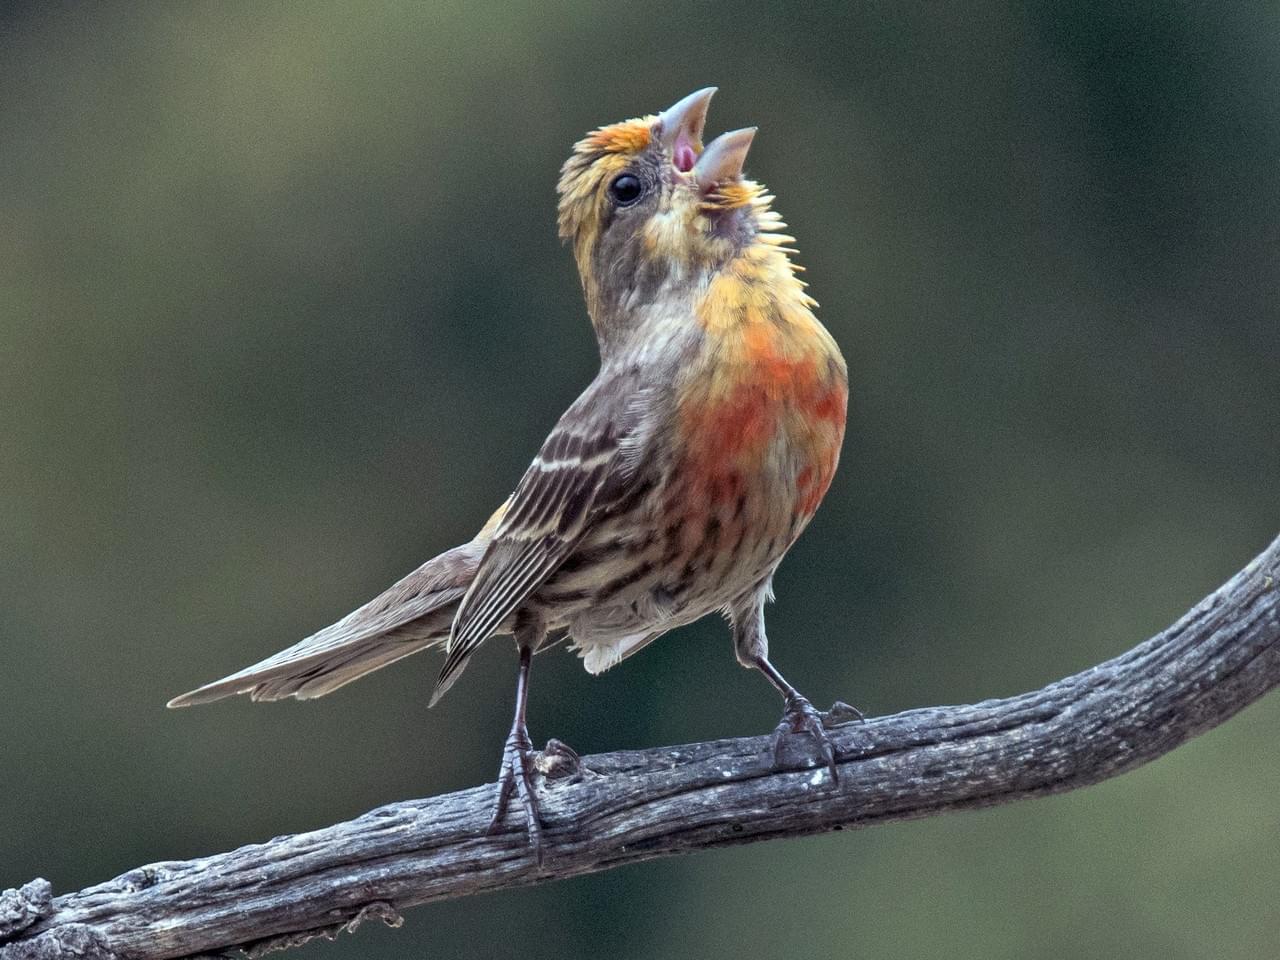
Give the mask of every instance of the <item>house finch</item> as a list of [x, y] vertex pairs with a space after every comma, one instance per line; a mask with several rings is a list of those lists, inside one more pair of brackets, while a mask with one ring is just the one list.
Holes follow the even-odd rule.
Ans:
[[431, 699], [432, 705], [455, 683], [476, 647], [495, 634], [513, 635], [520, 655], [515, 715], [503, 755], [493, 829], [499, 828], [513, 793], [522, 799], [530, 840], [541, 851], [541, 829], [525, 713], [532, 653], [565, 638], [592, 675], [609, 668], [672, 629], [719, 610], [730, 622], [739, 663], [760, 670], [784, 697], [785, 711], [774, 738], [775, 759], [791, 733], [811, 737], [835, 779], [835, 755], [820, 714], [769, 661], [763, 614], [775, 568], [817, 510], [837, 466], [846, 417], [847, 367], [789, 258], [791, 239], [763, 186], [741, 176], [754, 127], [725, 133], [703, 148], [701, 137], [712, 89], [707, 87], [659, 114], [599, 128], [577, 143], [559, 179], [559, 233], [572, 247], [601, 356], [600, 373], [560, 419], [511, 496], [472, 540], [434, 558], [337, 623], [253, 666], [176, 698], [168, 705], [183, 706], [246, 692], [255, 700], [317, 697], [426, 647], [445, 646], [445, 659]]

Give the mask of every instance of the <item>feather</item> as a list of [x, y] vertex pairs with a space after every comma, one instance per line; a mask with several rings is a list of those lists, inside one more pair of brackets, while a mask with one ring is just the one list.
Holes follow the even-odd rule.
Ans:
[[469, 587], [458, 608], [443, 665], [431, 701], [434, 705], [456, 680], [474, 650], [492, 634], [509, 628], [510, 619], [566, 558], [594, 522], [598, 496], [606, 486], [613, 492], [623, 487], [634, 470], [638, 436], [649, 410], [633, 369], [619, 371], [606, 367], [558, 422], [520, 482]]
[[479, 559], [488, 542], [487, 537], [481, 537], [437, 556], [340, 621], [270, 657], [229, 676], [172, 699], [167, 706], [180, 707], [209, 702], [245, 692], [255, 700], [272, 700], [292, 697], [307, 699], [324, 695], [368, 673], [411, 654], [446, 641], [455, 609], [478, 565]]

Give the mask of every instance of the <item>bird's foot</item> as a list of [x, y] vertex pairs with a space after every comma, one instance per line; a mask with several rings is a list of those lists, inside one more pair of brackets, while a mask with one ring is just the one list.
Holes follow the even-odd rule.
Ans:
[[495, 809], [487, 832], [490, 836], [499, 832], [513, 796], [518, 796], [524, 812], [529, 842], [540, 866], [542, 859], [542, 826], [539, 807], [534, 787], [534, 753], [527, 729], [522, 724], [512, 730], [506, 742], [498, 778]]
[[826, 714], [817, 710], [807, 698], [798, 695], [786, 698], [783, 717], [773, 734], [771, 740], [772, 755], [775, 766], [782, 766], [784, 750], [796, 735], [807, 735], [815, 741], [819, 752], [827, 767], [833, 786], [839, 781], [835, 748], [826, 728], [864, 719], [862, 713], [850, 705], [837, 701]]
[[543, 825], [535, 787], [535, 776], [540, 773], [546, 780], [575, 776], [580, 772], [579, 758], [576, 752], [561, 741], [551, 739], [543, 751], [534, 751], [527, 729], [522, 726], [513, 729], [505, 744], [502, 765], [499, 773], [494, 814], [487, 831], [489, 835], [499, 833], [513, 796], [518, 797], [524, 813], [528, 839], [538, 866], [542, 866], [544, 858]]

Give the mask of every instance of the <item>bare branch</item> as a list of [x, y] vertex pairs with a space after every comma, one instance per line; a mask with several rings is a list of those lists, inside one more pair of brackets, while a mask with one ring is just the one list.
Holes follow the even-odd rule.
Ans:
[[1278, 541], [1168, 629], [1112, 660], [1024, 695], [972, 705], [922, 709], [835, 728], [841, 783], [834, 789], [825, 770], [797, 756], [794, 768], [777, 771], [763, 760], [767, 739], [758, 737], [586, 757], [581, 778], [545, 781], [542, 808], [548, 822], [546, 864], [537, 869], [517, 816], [505, 834], [485, 837], [492, 795], [490, 786], [382, 807], [352, 821], [204, 858], [144, 866], [103, 884], [51, 900], [43, 880], [0, 894], [0, 960], [79, 958], [157, 960], [245, 947], [255, 954], [339, 932], [373, 916], [398, 925], [398, 910], [434, 901], [594, 872], [627, 863], [710, 847], [874, 825], [1062, 792], [1106, 779], [1145, 763], [1232, 716], [1280, 682], [1280, 545]]

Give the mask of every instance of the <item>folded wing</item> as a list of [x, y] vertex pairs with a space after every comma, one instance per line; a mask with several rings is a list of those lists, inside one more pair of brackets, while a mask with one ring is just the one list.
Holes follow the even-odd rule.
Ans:
[[566, 558], [594, 520], [600, 493], [607, 486], [616, 491], [634, 467], [634, 453], [645, 418], [643, 395], [628, 376], [600, 376], [568, 410], [546, 440], [518, 486], [458, 610], [446, 656], [431, 702], [435, 703], [457, 679], [473, 651], [493, 633], [513, 629], [510, 619]]

